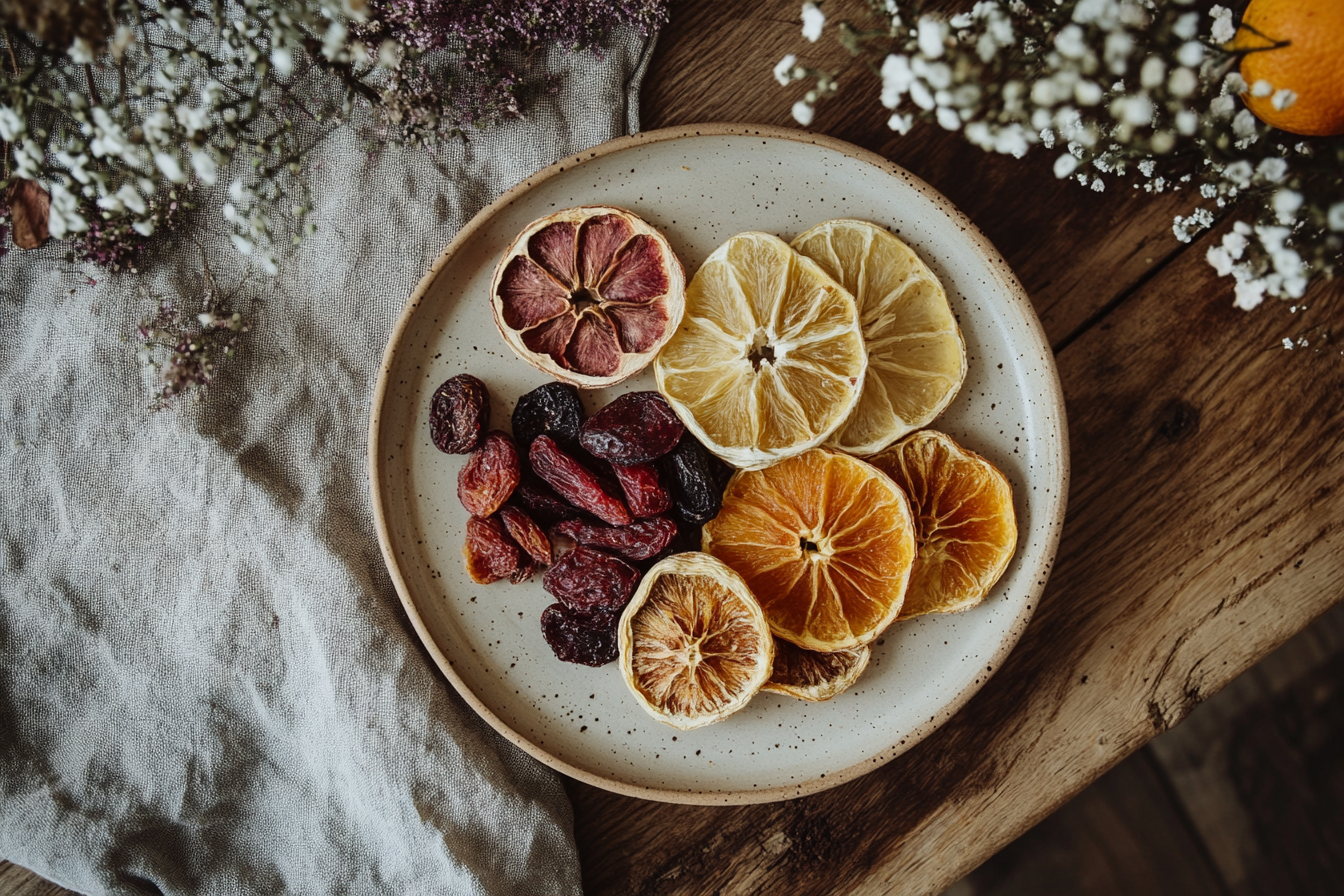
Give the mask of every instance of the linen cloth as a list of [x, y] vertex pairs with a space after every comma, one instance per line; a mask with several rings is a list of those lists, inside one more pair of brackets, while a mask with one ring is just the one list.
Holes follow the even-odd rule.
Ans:
[[[654, 39], [618, 28], [600, 53], [545, 52], [555, 91], [532, 100], [523, 117], [433, 150], [389, 147], [372, 153], [355, 127], [342, 127], [320, 145], [307, 167], [317, 227], [269, 279], [229, 246], [216, 192], [204, 196], [197, 226], [141, 275], [113, 275], [63, 260], [64, 245], [10, 253], [0, 266], [0, 856], [83, 893], [240, 894], [244, 893], [577, 894], [581, 889], [570, 807], [557, 776], [487, 728], [436, 672], [409, 627], [383, 565], [372, 524], [365, 461], [369, 402], [384, 344], [412, 289], [458, 228], [504, 189], [563, 156], [637, 128], [637, 98]], [[201, 292], [204, 257], [221, 292], [252, 318], [252, 329], [204, 399], [152, 413], [133, 348], [121, 342], [161, 295], [190, 305]]]

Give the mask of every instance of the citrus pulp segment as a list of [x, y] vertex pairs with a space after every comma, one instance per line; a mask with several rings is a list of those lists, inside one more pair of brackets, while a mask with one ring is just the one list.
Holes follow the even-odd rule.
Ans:
[[853, 409], [862, 390], [867, 362], [855, 299], [810, 260], [792, 251], [783, 241], [769, 234], [749, 232], [733, 236], [708, 257], [686, 289], [686, 310], [679, 328], [658, 355], [655, 366], [658, 387], [692, 433], [711, 451], [738, 468], [755, 470], [820, 444], [840, 426]]
[[986, 459], [964, 448], [943, 433], [927, 430], [915, 433], [870, 460], [907, 491], [914, 514], [919, 546], [901, 619], [934, 612], [945, 613], [968, 609], [980, 603], [1005, 571], [1015, 549], [1017, 533], [1011, 486], [1005, 476]]
[[703, 548], [740, 573], [763, 608], [775, 636], [807, 649], [828, 652], [861, 646], [875, 639], [899, 614], [915, 554], [914, 526], [908, 501], [899, 487], [871, 464], [828, 449], [813, 449], [761, 470], [736, 472], [726, 488], [721, 511], [703, 527]]
[[964, 342], [944, 290], [935, 275], [905, 243], [881, 227], [862, 220], [843, 219], [824, 222], [796, 238], [791, 246], [811, 259], [855, 297], [869, 359], [869, 367], [857, 408], [827, 444], [858, 455], [871, 455], [903, 435], [930, 422], [947, 407], [963, 383], [967, 369]]
[[714, 557], [697, 552], [672, 555], [651, 567], [621, 617], [618, 629], [619, 658], [623, 679], [644, 710], [658, 720], [682, 730], [691, 730], [716, 722], [741, 709], [769, 678], [773, 666], [774, 642], [760, 607], [742, 577]]
[[852, 685], [866, 668], [870, 658], [870, 647], [864, 646], [827, 653], [806, 650], [781, 639], [776, 641], [776, 651], [772, 674], [762, 689], [814, 702], [829, 700]]

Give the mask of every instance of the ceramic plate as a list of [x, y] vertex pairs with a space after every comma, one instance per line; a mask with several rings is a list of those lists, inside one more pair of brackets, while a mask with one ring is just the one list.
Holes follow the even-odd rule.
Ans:
[[[711, 125], [638, 134], [563, 160], [506, 193], [463, 228], [413, 294], [388, 345], [372, 407], [369, 455], [372, 498], [383, 553], [409, 618], [445, 676], [488, 723], [539, 760], [575, 778], [628, 795], [690, 803], [747, 803], [790, 798], [842, 783], [888, 762], [934, 730], [982, 686], [1017, 641], [1044, 586], [1057, 544], [1067, 494], [1068, 462], [1064, 409], [1053, 357], [1033, 308], [1002, 258], [972, 224], [927, 184], [876, 155], [836, 140], [796, 131], [736, 125]], [[512, 354], [492, 321], [488, 291], [494, 266], [505, 247], [529, 222], [564, 207], [595, 204], [629, 208], [666, 234], [690, 276], [727, 237], [745, 230], [768, 231], [788, 240], [819, 222], [839, 216], [866, 219], [889, 227], [916, 250], [942, 280], [965, 336], [970, 368], [961, 392], [934, 425], [994, 462], [1011, 479], [1020, 532], [1016, 556], [987, 601], [967, 613], [895, 623], [875, 644], [869, 669], [854, 687], [826, 703], [810, 703], [763, 692], [730, 719], [697, 731], [679, 732], [646, 716], [626, 689], [615, 662], [597, 670], [556, 661], [540, 634], [539, 615], [552, 601], [540, 583], [476, 585], [466, 576], [461, 552], [467, 515], [456, 499], [456, 475], [465, 458], [438, 452], [429, 439], [428, 415], [432, 392], [449, 376], [468, 371], [486, 382], [492, 394], [492, 427], [507, 429], [515, 399], [549, 379]], [[651, 369], [613, 389], [584, 393], [590, 413], [623, 391], [654, 388]]]

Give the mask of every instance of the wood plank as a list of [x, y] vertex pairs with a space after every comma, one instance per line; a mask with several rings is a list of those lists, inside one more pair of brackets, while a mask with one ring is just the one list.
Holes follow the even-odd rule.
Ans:
[[[707, 0], [677, 4], [657, 46], [641, 95], [641, 122], [646, 129], [711, 121], [753, 122], [797, 128], [789, 109], [807, 88], [802, 85], [779, 86], [770, 74], [775, 64], [790, 51], [816, 67], [840, 71], [841, 93], [819, 104], [813, 129], [874, 151], [902, 165], [941, 191], [977, 224], [1004, 255], [1031, 295], [1051, 343], [1057, 345], [1183, 249], [1170, 231], [1173, 215], [1188, 213], [1195, 197], [1190, 191], [1152, 195], [1128, 186], [1099, 194], [1054, 176], [1050, 168], [1059, 152], [1037, 147], [1025, 161], [987, 154], [955, 134], [929, 124], [902, 138], [885, 125], [889, 113], [878, 104], [879, 81], [828, 36], [812, 45], [801, 38], [798, 0], [776, 0], [732, 6]], [[862, 4], [826, 4], [828, 16], [858, 18]]]
[[1232, 308], [1225, 288], [1201, 258], [1212, 236], [1181, 257], [1060, 354], [1059, 362], [1068, 400], [1074, 467], [1069, 516], [1056, 570], [1033, 623], [1005, 666], [952, 722], [909, 753], [865, 778], [815, 796], [783, 804], [722, 809], [655, 805], [571, 785], [588, 893], [812, 892], [923, 893], [941, 891], [1211, 694], [1344, 596], [1344, 446], [1333, 435], [1344, 431], [1344, 355], [1332, 345], [1286, 353], [1280, 338], [1326, 324], [1344, 283], [1318, 284], [1297, 316], [1275, 303], [1250, 316]]
[[0, 892], [6, 896], [73, 896], [73, 892], [47, 880], [23, 867], [0, 859]]
[[1159, 767], [1146, 748], [1126, 759], [1076, 797], [948, 890], [946, 896], [1063, 896], [1085, 892], [1089, 896], [1195, 896], [1199, 894], [1228, 894], [1185, 819], [1168, 795]]
[[1181, 725], [1153, 741], [1151, 749], [1231, 892], [1237, 896], [1296, 896], [1300, 894], [1336, 894], [1344, 877], [1344, 706], [1344, 608], [1341, 604], [1193, 712]]

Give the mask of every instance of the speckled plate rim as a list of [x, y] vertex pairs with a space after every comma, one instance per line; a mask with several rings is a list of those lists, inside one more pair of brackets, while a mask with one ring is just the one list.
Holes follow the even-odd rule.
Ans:
[[994, 673], [962, 688], [930, 719], [875, 756], [810, 781], [759, 790], [693, 792], [646, 787], [613, 780], [573, 766], [525, 738], [495, 715], [457, 674], [431, 634], [414, 601], [392, 545], [381, 483], [389, 471], [382, 458], [381, 414], [396, 356], [419, 306], [442, 268], [494, 215], [537, 186], [591, 160], [641, 146], [687, 138], [714, 136], [749, 136], [811, 144], [828, 149], [903, 179], [911, 187], [928, 198], [977, 245], [1004, 296], [1021, 310], [1028, 325], [1025, 337], [1049, 366], [1049, 395], [1039, 396], [1058, 425], [1050, 460], [1061, 475], [1045, 528], [1049, 549], [1041, 551], [1031, 575], [1032, 587], [988, 664], [996, 672], [1018, 641], [1046, 585], [1063, 526], [1070, 476], [1070, 461], [1064, 399], [1053, 354], [1030, 298], [995, 247], [963, 213], [926, 182], [881, 156], [844, 141], [806, 131], [764, 125], [709, 123], [643, 132], [609, 141], [578, 155], [568, 156], [514, 186], [477, 214], [458, 232], [413, 291], [395, 326], [384, 353], [371, 402], [367, 458], [372, 509], [382, 555], [405, 612], [431, 658], [469, 706], [500, 734], [542, 763], [576, 780], [623, 795], [665, 802], [701, 805], [740, 805], [773, 802], [805, 796], [843, 784], [888, 763], [927, 737], [960, 710]]

